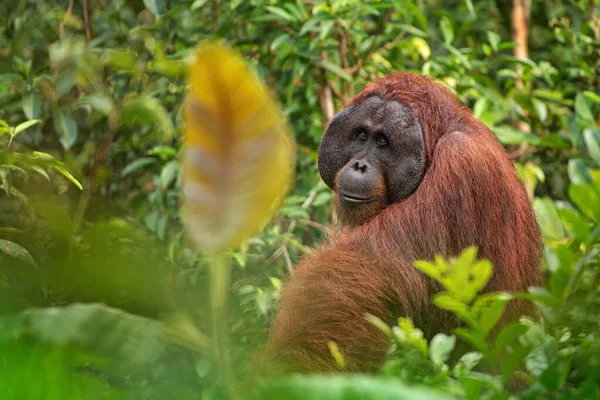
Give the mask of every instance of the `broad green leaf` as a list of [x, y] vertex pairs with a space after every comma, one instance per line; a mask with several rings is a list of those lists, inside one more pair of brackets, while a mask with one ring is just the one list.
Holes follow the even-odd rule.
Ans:
[[581, 243], [587, 244], [591, 238], [591, 231], [588, 223], [580, 213], [569, 207], [562, 206], [559, 204], [557, 208], [560, 218], [572, 237]]
[[56, 99], [60, 99], [70, 91], [75, 84], [75, 78], [76, 74], [74, 69], [69, 69], [61, 73], [56, 84], [56, 89], [55, 93]]
[[121, 172], [121, 176], [126, 176], [138, 171], [147, 166], [156, 163], [157, 159], [153, 157], [144, 157], [136, 159], [125, 167]]
[[460, 314], [466, 313], [468, 311], [468, 307], [466, 304], [447, 293], [439, 293], [434, 296], [432, 300], [435, 305], [440, 308], [444, 309]]
[[68, 114], [62, 110], [58, 110], [54, 115], [54, 127], [60, 138], [60, 142], [65, 149], [71, 148], [75, 143], [77, 139], [78, 133], [78, 128], [75, 120]]
[[553, 361], [544, 371], [540, 377], [540, 383], [546, 387], [549, 391], [553, 392], [561, 389], [565, 383], [571, 369], [572, 360], [570, 356], [565, 358], [558, 358]]
[[501, 317], [506, 305], [507, 300], [499, 298], [492, 298], [483, 304], [476, 302], [474, 306], [474, 310], [478, 315], [478, 329], [482, 334], [487, 335], [495, 326]]
[[500, 35], [492, 31], [487, 31], [487, 34], [488, 40], [493, 50], [496, 52], [498, 51], [498, 46], [501, 40], [501, 39]]
[[283, 20], [288, 22], [293, 21], [294, 21], [295, 18], [290, 14], [286, 11], [279, 7], [271, 6], [266, 6], [265, 8], [271, 13], [279, 17]]
[[161, 185], [163, 189], [166, 189], [175, 179], [180, 169], [180, 165], [178, 160], [174, 160], [169, 162], [165, 165], [161, 171], [160, 178]]
[[540, 100], [535, 98], [531, 98], [532, 103], [537, 115], [540, 120], [540, 121], [544, 122], [546, 119], [548, 115], [548, 109], [545, 103]]
[[463, 355], [456, 364], [454, 368], [454, 373], [458, 375], [463, 374], [466, 372], [471, 371], [474, 367], [478, 365], [483, 358], [482, 354], [478, 352], [468, 352]]
[[426, 60], [430, 58], [431, 52], [430, 46], [428, 44], [424, 39], [416, 36], [411, 37], [411, 42], [413, 46], [421, 56], [424, 60]]
[[449, 358], [454, 347], [456, 343], [456, 336], [448, 336], [442, 333], [439, 333], [432, 338], [429, 347], [429, 357], [432, 362], [436, 365], [440, 366], [444, 364]]
[[165, 6], [164, 0], [144, 0], [144, 4], [148, 10], [149, 9], [154, 15], [159, 15], [163, 13]]
[[321, 60], [318, 62], [318, 66], [319, 65], [325, 69], [333, 73], [339, 77], [343, 79], [348, 81], [352, 81], [352, 77], [345, 71], [339, 66], [329, 61], [325, 60]]
[[504, 144], [521, 144], [524, 142], [531, 144], [536, 145], [540, 143], [540, 138], [537, 136], [530, 133], [526, 133], [518, 130], [512, 127], [507, 125], [497, 126], [492, 128], [498, 139]]
[[42, 121], [40, 120], [30, 120], [22, 123], [16, 126], [10, 135], [9, 145], [9, 147], [12, 142], [12, 141], [18, 134], [32, 126]]
[[183, 159], [183, 189], [184, 225], [193, 242], [202, 250], [210, 253], [236, 247], [263, 228], [288, 188], [292, 174], [294, 155], [294, 145], [280, 110], [266, 90], [239, 55], [217, 43], [210, 43], [199, 48], [196, 53], [196, 60], [190, 71], [191, 90], [186, 111], [186, 144]]
[[37, 268], [37, 265], [33, 259], [29, 251], [20, 245], [7, 240], [0, 239], [0, 251], [9, 256], [18, 259], [27, 263]]
[[49, 344], [81, 346], [99, 353], [116, 357], [122, 362], [126, 362], [132, 365], [150, 363], [160, 355], [164, 348], [160, 335], [159, 325], [156, 321], [129, 314], [120, 310], [99, 304], [74, 304], [64, 307], [52, 307], [41, 309], [30, 309], [14, 316], [0, 317], [0, 340], [12, 340], [22, 337], [29, 337]]
[[110, 113], [114, 110], [115, 106], [113, 100], [108, 96], [100, 94], [90, 94], [92, 95], [83, 96], [78, 99], [77, 104], [78, 106], [82, 106], [87, 105], [106, 116], [110, 115]]
[[565, 237], [564, 227], [554, 204], [550, 198], [546, 197], [542, 198], [536, 198], [533, 204], [539, 225], [545, 237], [551, 238], [557, 240], [563, 240]]
[[590, 173], [590, 169], [585, 163], [578, 159], [570, 159], [568, 163], [568, 174], [572, 184], [591, 184], [592, 182]]
[[583, 137], [588, 151], [590, 155], [596, 162], [600, 167], [600, 129], [594, 128], [590, 128], [583, 131]]
[[23, 97], [22, 102], [22, 108], [25, 115], [27, 119], [32, 120], [40, 118], [40, 101], [39, 97], [33, 94], [30, 94]]
[[564, 300], [564, 295], [573, 273], [573, 264], [575, 261], [575, 254], [565, 245], [561, 244], [553, 249], [554, 254], [557, 256], [559, 264], [553, 272], [550, 280], [548, 286], [552, 295], [557, 299]]
[[126, 50], [107, 50], [102, 56], [102, 62], [106, 65], [115, 70], [125, 72], [131, 74], [136, 73], [137, 56], [130, 51]]
[[595, 118], [594, 117], [590, 106], [586, 98], [583, 93], [579, 93], [576, 97], [575, 102], [575, 110], [578, 120], [585, 126], [594, 125]]
[[600, 104], [600, 95], [597, 94], [591, 91], [584, 91], [583, 94], [589, 99], [595, 102], [596, 103]]
[[580, 185], [571, 185], [568, 190], [570, 198], [583, 214], [597, 222], [600, 221], [600, 197], [598, 193], [592, 185], [578, 184]]
[[311, 400], [412, 400], [416, 399], [439, 400], [450, 400], [453, 396], [428, 388], [416, 386], [409, 386], [396, 379], [391, 379], [372, 377], [365, 375], [321, 376], [298, 376], [268, 381], [261, 386], [254, 398], [259, 399]]
[[443, 17], [440, 22], [440, 26], [444, 38], [445, 44], [450, 45], [454, 39], [454, 29], [449, 19], [445, 17]]
[[511, 323], [511, 324], [504, 326], [496, 338], [494, 344], [496, 352], [501, 352], [505, 350], [515, 342], [527, 331], [527, 327], [525, 325], [518, 323]]
[[124, 103], [121, 108], [120, 117], [120, 122], [127, 125], [138, 126], [149, 125], [154, 127], [156, 131], [160, 134], [160, 138], [164, 141], [169, 141], [172, 139], [174, 130], [170, 116], [158, 100], [152, 97], [142, 96], [144, 97], [137, 97]]

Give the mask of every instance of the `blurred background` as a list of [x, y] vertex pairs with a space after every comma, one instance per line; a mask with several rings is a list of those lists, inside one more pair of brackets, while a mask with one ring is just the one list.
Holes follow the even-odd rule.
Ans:
[[[277, 292], [298, 259], [320, 240], [335, 218], [331, 206], [332, 194], [319, 177], [316, 162], [319, 141], [329, 120], [369, 81], [396, 70], [429, 74], [450, 88], [502, 141], [521, 175], [533, 203], [544, 238], [547, 288], [534, 294], [543, 319], [526, 321], [511, 335], [524, 341], [503, 368], [513, 374], [512, 362], [523, 362], [526, 387], [518, 398], [599, 398], [600, 306], [599, 264], [600, 236], [600, 2], [596, 0], [326, 0], [11, 0], [0, 3], [0, 391], [3, 399], [227, 399], [212, 359], [164, 335], [164, 323], [185, 312], [189, 322], [172, 322], [180, 333], [206, 328], [208, 277], [207, 259], [191, 249], [182, 232], [179, 203], [181, 180], [179, 154], [183, 137], [181, 110], [186, 91], [186, 69], [195, 46], [208, 39], [221, 39], [243, 55], [280, 102], [297, 141], [295, 185], [266, 229], [230, 255], [234, 265], [230, 299], [231, 352], [238, 370], [242, 370], [251, 351], [263, 342], [276, 306]], [[475, 352], [456, 365], [448, 365], [438, 342], [425, 356], [422, 351], [394, 352], [382, 375], [425, 386], [461, 398], [508, 398], [499, 375], [471, 372], [479, 357]], [[366, 398], [347, 394], [340, 381], [323, 379], [326, 392], [297, 394], [279, 398], [367, 399], [382, 388], [363, 386]], [[409, 340], [399, 341], [395, 348], [419, 349]], [[406, 396], [376, 398], [425, 398], [397, 389]], [[403, 326], [404, 333], [419, 328]]]

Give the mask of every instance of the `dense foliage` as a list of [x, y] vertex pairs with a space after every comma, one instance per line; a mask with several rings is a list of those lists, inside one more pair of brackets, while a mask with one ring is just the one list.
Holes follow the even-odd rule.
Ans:
[[[404, 398], [508, 398], [507, 381], [517, 376], [524, 382], [518, 398], [600, 398], [600, 33], [598, 0], [532, 0], [529, 24], [529, 60], [513, 56], [511, 2], [492, 0], [431, 1], [409, 0], [243, 0], [14, 0], [0, 4], [0, 385], [4, 399], [226, 399], [222, 378], [202, 334], [208, 324], [208, 263], [184, 238], [178, 202], [181, 183], [179, 152], [182, 139], [182, 105], [186, 91], [185, 68], [196, 44], [219, 37], [241, 53], [278, 97], [297, 140], [296, 183], [267, 229], [230, 254], [233, 264], [229, 323], [236, 376], [242, 376], [250, 352], [263, 342], [276, 306], [277, 291], [297, 259], [319, 240], [334, 218], [330, 205], [332, 196], [316, 170], [316, 150], [326, 122], [366, 83], [388, 72], [405, 70], [430, 74], [445, 84], [492, 129], [514, 159], [532, 199], [544, 237], [547, 287], [520, 294], [475, 297], [490, 272], [470, 248], [458, 259], [416, 266], [436, 279], [441, 268], [452, 272], [442, 283], [447, 291], [433, 299], [439, 307], [451, 309], [470, 324], [452, 336], [440, 334], [428, 343], [408, 318], [391, 327], [371, 318], [390, 338], [390, 356], [379, 376], [293, 378], [263, 384], [258, 398], [323, 399]], [[506, 327], [493, 343], [487, 337], [510, 296], [524, 297], [537, 304], [541, 316]], [[476, 350], [450, 358], [457, 336], [470, 340]], [[461, 282], [466, 267], [482, 273], [476, 282]], [[485, 373], [475, 369], [482, 362], [492, 367]], [[343, 371], [343, 356], [331, 350]]]

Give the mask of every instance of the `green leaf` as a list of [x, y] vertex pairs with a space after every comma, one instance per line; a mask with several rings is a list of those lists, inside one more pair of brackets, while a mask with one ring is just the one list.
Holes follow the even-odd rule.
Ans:
[[466, 313], [468, 311], [468, 307], [466, 304], [452, 296], [448, 293], [439, 293], [434, 296], [432, 300], [435, 305], [440, 308], [447, 310], [452, 311], [458, 314]]
[[561, 389], [565, 383], [568, 375], [571, 369], [571, 357], [565, 358], [559, 358], [553, 361], [544, 371], [540, 377], [540, 383], [546, 387], [546, 389], [552, 392], [557, 391]]
[[290, 14], [286, 11], [281, 8], [273, 6], [266, 6], [265, 8], [271, 13], [279, 17], [280, 17], [280, 19], [288, 22], [293, 21], [296, 19]]
[[591, 231], [587, 222], [579, 212], [569, 207], [559, 204], [557, 205], [558, 213], [563, 223], [569, 232], [571, 236], [581, 243], [586, 245], [591, 239]]
[[496, 338], [494, 346], [496, 351], [499, 353], [505, 350], [521, 337], [528, 329], [525, 325], [518, 323], [511, 323], [511, 324], [504, 326]]
[[590, 172], [590, 168], [584, 163], [578, 159], [570, 159], [568, 163], [568, 172], [569, 178], [573, 184], [591, 184], [592, 182]]
[[478, 327], [481, 334], [486, 335], [493, 329], [501, 317], [506, 305], [507, 301], [501, 298], [488, 298], [490, 299], [482, 304], [479, 300], [474, 306], [474, 310], [478, 315]]
[[478, 365], [483, 358], [482, 354], [478, 352], [468, 352], [463, 355], [456, 364], [454, 368], [454, 373], [457, 375], [463, 374], [466, 372], [471, 371], [474, 367]]
[[350, 74], [349, 74], [345, 71], [339, 66], [329, 61], [325, 60], [319, 60], [318, 65], [327, 70], [331, 72], [341, 78], [350, 82], [352, 81], [352, 78]]
[[36, 264], [28, 250], [20, 245], [7, 240], [0, 239], [0, 252], [1, 252], [9, 256], [20, 260], [37, 268], [37, 264]]
[[549, 197], [545, 197], [543, 198], [535, 198], [533, 205], [541, 230], [545, 237], [557, 240], [563, 240], [565, 237], [564, 227], [553, 202]]
[[389, 325], [386, 324], [383, 320], [378, 317], [371, 314], [367, 314], [366, 319], [375, 326], [387, 336], [390, 337], [392, 336], [392, 331]]
[[81, 190], [84, 189], [82, 185], [67, 169], [61, 165], [53, 165], [54, 170], [55, 169], [59, 172], [65, 177], [69, 180], [77, 187]]
[[596, 103], [600, 104], [600, 95], [597, 94], [591, 91], [584, 91], [583, 94], [589, 99], [595, 102]]
[[69, 93], [69, 92], [75, 84], [75, 80], [76, 74], [74, 69], [69, 69], [62, 73], [61, 73], [56, 84], [56, 88], [55, 93], [56, 99], [60, 99], [65, 95]]
[[411, 39], [411, 43], [424, 60], [430, 59], [429, 58], [431, 54], [431, 49], [427, 42], [422, 38], [415, 36], [414, 35]]
[[74, 119], [68, 114], [62, 110], [58, 110], [54, 115], [54, 127], [60, 138], [60, 142], [64, 149], [68, 149], [72, 147], [75, 143], [77, 139], [78, 133], [78, 128], [76, 123]]
[[158, 100], [152, 97], [138, 97], [124, 103], [121, 109], [120, 121], [125, 124], [136, 126], [150, 125], [154, 127], [157, 132], [161, 135], [161, 140], [168, 141], [172, 139], [174, 130], [170, 116]]
[[160, 179], [161, 185], [164, 190], [174, 181], [178, 174], [180, 169], [180, 164], [176, 159], [167, 163], [163, 168], [161, 172]]
[[144, 0], [144, 4], [153, 14], [158, 16], [164, 12], [165, 6], [164, 0]]
[[157, 163], [157, 159], [153, 157], [144, 157], [136, 159], [126, 166], [121, 173], [121, 176], [124, 177], [140, 170], [146, 166]]
[[501, 39], [500, 35], [492, 31], [487, 31], [488, 40], [493, 50], [496, 52], [498, 51], [498, 46], [501, 40]]
[[560, 245], [553, 250], [559, 261], [558, 267], [554, 270], [550, 280], [548, 286], [553, 297], [562, 301], [563, 301], [572, 275], [573, 275], [573, 264], [575, 261], [575, 254], [565, 245]]
[[247, 263], [248, 257], [245, 253], [239, 252], [234, 252], [233, 255], [234, 259], [236, 260], [238, 264], [241, 268], [245, 268]]
[[583, 93], [579, 93], [576, 97], [575, 102], [575, 110], [578, 120], [585, 126], [591, 125], [592, 126], [594, 125], [595, 121], [591, 108], [586, 98]]
[[502, 364], [502, 374], [505, 379], [508, 379], [514, 372], [519, 365], [521, 365], [526, 358], [531, 352], [531, 348], [527, 346], [518, 346], [510, 352], [507, 357], [504, 358]]
[[107, 50], [102, 56], [102, 62], [106, 65], [115, 70], [125, 72], [131, 74], [136, 73], [137, 56], [128, 50]]
[[540, 100], [535, 98], [531, 98], [532, 104], [540, 121], [544, 122], [546, 119], [548, 115], [548, 109], [545, 103]]
[[16, 126], [12, 134], [13, 137], [20, 133], [21, 132], [34, 125], [41, 122], [41, 120], [31, 120], [24, 122]]
[[518, 130], [510, 126], [506, 125], [498, 126], [492, 128], [498, 139], [504, 144], [522, 144], [523, 142], [531, 144], [536, 145], [540, 143], [540, 138], [537, 136], [530, 133], [526, 133]]
[[30, 94], [23, 97], [22, 102], [22, 108], [25, 115], [29, 120], [38, 119], [40, 115], [40, 100], [35, 94]]
[[441, 366], [448, 360], [454, 347], [456, 343], [456, 336], [448, 336], [442, 333], [437, 333], [432, 339], [429, 346], [429, 357], [432, 362], [436, 365]]
[[573, 202], [585, 216], [594, 220], [595, 221], [600, 221], [600, 198], [593, 185], [578, 184], [580, 185], [571, 185], [568, 190], [570, 198]]
[[450, 45], [454, 39], [454, 29], [449, 19], [445, 17], [443, 17], [440, 22], [440, 28], [441, 28], [444, 39], [444, 41], [446, 45]]
[[99, 112], [106, 116], [110, 115], [115, 107], [114, 103], [110, 97], [105, 95], [99, 94], [92, 94], [90, 95], [83, 96], [78, 99], [77, 104], [79, 106], [84, 106], [86, 105]]
[[416, 399], [439, 400], [451, 400], [452, 396], [427, 387], [409, 386], [397, 380], [360, 375], [345, 375], [341, 376], [331, 375], [320, 375], [316, 376], [297, 376], [269, 381], [261, 385], [256, 398], [265, 399], [310, 400], [360, 400], [364, 399], [375, 400], [412, 400]]
[[127, 362], [131, 365], [152, 363], [162, 352], [164, 348], [160, 334], [159, 326], [156, 321], [129, 314], [120, 310], [99, 304], [74, 304], [64, 307], [50, 307], [43, 309], [30, 309], [15, 316], [0, 317], [0, 340], [13, 340], [20, 337], [29, 337], [43, 342], [60, 346], [67, 345], [81, 346], [100, 354], [113, 356], [123, 363]]
[[588, 151], [590, 155], [596, 162], [600, 167], [600, 129], [594, 128], [588, 128], [583, 131], [583, 137]]

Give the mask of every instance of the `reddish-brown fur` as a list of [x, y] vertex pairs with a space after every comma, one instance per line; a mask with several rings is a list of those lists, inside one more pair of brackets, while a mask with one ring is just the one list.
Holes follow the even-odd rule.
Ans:
[[[426, 77], [398, 72], [370, 84], [353, 100], [353, 105], [372, 95], [402, 102], [410, 107], [423, 127], [427, 170], [418, 190], [402, 201], [391, 205], [367, 222], [347, 220], [345, 226], [361, 225], [355, 228], [343, 227], [302, 260], [281, 292], [280, 307], [264, 356], [277, 358], [287, 371], [324, 371], [336, 368], [327, 346], [331, 340], [339, 346], [350, 371], [373, 371], [384, 359], [388, 344], [383, 334], [364, 318], [369, 312], [392, 324], [400, 316], [409, 316], [428, 338], [439, 332], [449, 332], [458, 325], [457, 319], [433, 306], [429, 298], [441, 288], [412, 265], [414, 260], [431, 260], [437, 254], [447, 257], [455, 256], [467, 246], [477, 245], [479, 257], [490, 259], [495, 269], [486, 291], [522, 291], [542, 284], [542, 276], [538, 267], [541, 256], [540, 236], [533, 211], [523, 186], [504, 149], [487, 127], [473, 117], [467, 108], [462, 106], [449, 90]], [[506, 309], [504, 321], [515, 319], [525, 311], [523, 303], [512, 302]]]

